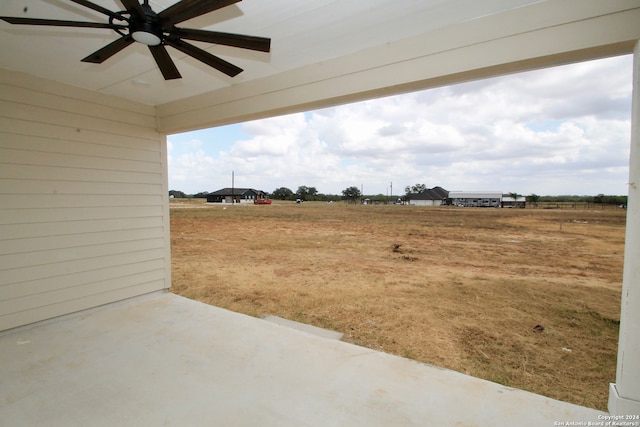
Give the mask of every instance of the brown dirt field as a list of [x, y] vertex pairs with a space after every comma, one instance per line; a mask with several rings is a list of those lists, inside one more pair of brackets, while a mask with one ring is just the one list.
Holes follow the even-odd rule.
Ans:
[[[309, 203], [297, 204], [282, 202], [259, 206], [205, 205], [202, 200], [178, 201], [171, 202], [172, 290], [180, 295], [253, 316], [270, 314], [344, 333], [343, 340], [588, 407], [606, 409], [609, 383], [615, 380], [626, 211], [463, 208], [436, 208]], [[536, 325], [544, 326], [544, 332], [533, 332]]]

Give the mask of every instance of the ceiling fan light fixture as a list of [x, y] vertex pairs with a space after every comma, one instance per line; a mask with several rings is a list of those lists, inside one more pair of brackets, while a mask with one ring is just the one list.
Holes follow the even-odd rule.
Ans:
[[137, 42], [150, 46], [156, 46], [161, 44], [161, 38], [156, 35], [152, 33], [144, 31], [136, 31], [132, 33], [132, 38]]
[[141, 22], [139, 23], [132, 23], [131, 28], [131, 35], [133, 39], [137, 42], [144, 44], [148, 46], [157, 46], [161, 44], [161, 35], [151, 23], [147, 22]]

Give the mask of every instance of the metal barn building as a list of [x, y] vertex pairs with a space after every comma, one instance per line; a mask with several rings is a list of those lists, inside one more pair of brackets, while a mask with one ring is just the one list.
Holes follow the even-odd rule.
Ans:
[[449, 194], [449, 198], [454, 206], [467, 207], [500, 207], [502, 200], [502, 192], [475, 192], [451, 191]]

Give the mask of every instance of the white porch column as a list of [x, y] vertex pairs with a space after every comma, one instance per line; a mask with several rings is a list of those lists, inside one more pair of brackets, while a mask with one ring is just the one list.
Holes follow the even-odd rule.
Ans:
[[634, 48], [632, 106], [630, 163], [627, 213], [621, 312], [616, 383], [610, 385], [610, 391], [608, 407], [610, 413], [616, 415], [640, 415], [640, 409], [640, 41]]

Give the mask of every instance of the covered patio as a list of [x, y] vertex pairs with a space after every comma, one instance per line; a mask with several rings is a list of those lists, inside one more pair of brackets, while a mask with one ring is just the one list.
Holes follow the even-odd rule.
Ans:
[[113, 426], [117, 425], [158, 426], [421, 426], [554, 426], [557, 421], [601, 422], [607, 414], [394, 356], [207, 305], [165, 292], [158, 292], [78, 313], [0, 335], [0, 418], [3, 424], [13, 426]]
[[[175, 49], [168, 52], [183, 77], [165, 81], [146, 45], [135, 42], [102, 64], [81, 62], [81, 58], [123, 36], [99, 26], [132, 2], [116, 0], [24, 0], [0, 2], [0, 16], [95, 22], [94, 28], [32, 27], [0, 22], [0, 212], [0, 365], [0, 424], [14, 426], [49, 425], [350, 425], [541, 426], [596, 421], [604, 414], [470, 377], [200, 304], [171, 294], [167, 135], [563, 64], [627, 54], [635, 56], [627, 226], [617, 378], [610, 386], [609, 413], [616, 415], [640, 415], [640, 193], [640, 0], [549, 0], [295, 1], [291, 0], [223, 2], [228, 7], [188, 20], [189, 28], [271, 37], [271, 52], [243, 52], [229, 46], [206, 44], [202, 49], [228, 59], [246, 71], [235, 77], [225, 76]], [[177, 0], [152, 0], [149, 5], [158, 12], [172, 6]]]

